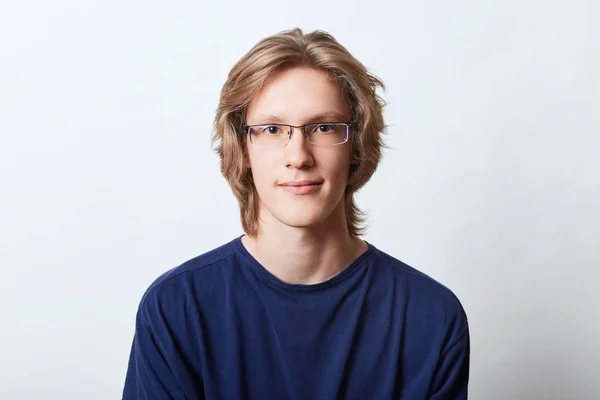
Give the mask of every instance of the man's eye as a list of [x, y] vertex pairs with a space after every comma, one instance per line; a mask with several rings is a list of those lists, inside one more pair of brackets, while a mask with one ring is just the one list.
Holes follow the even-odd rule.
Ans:
[[334, 126], [332, 125], [318, 125], [316, 131], [322, 133], [328, 133], [334, 131]]
[[263, 127], [263, 131], [270, 134], [277, 134], [281, 132], [281, 128], [279, 126], [273, 125], [271, 126], [267, 126]]

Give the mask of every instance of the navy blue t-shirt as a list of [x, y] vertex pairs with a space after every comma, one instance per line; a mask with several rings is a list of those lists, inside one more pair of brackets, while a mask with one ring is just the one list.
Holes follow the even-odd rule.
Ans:
[[243, 246], [239, 237], [223, 246], [193, 259], [159, 277], [144, 294], [138, 309], [136, 328], [123, 395], [123, 399], [296, 399], [301, 400], [324, 399], [466, 399], [469, 371], [469, 334], [466, 316], [459, 301], [451, 291], [427, 276], [369, 244], [368, 249], [345, 270], [326, 282], [311, 285], [287, 284], [268, 272]]

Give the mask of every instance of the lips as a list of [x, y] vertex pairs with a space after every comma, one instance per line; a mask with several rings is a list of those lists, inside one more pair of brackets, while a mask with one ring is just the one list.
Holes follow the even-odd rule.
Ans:
[[312, 181], [294, 181], [292, 182], [288, 182], [278, 185], [288, 192], [297, 195], [304, 195], [312, 193], [320, 189], [322, 182]]

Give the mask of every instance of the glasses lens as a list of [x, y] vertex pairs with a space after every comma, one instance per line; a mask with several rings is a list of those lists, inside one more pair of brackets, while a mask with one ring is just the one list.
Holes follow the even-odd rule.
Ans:
[[257, 146], [266, 147], [276, 147], [285, 145], [288, 139], [288, 135], [289, 127], [275, 124], [269, 125], [254, 126], [247, 128], [250, 136], [250, 143]]
[[329, 146], [343, 143], [347, 141], [348, 133], [348, 127], [346, 124], [334, 123], [319, 123], [317, 124], [311, 124], [306, 126], [306, 130], [309, 142], [319, 146]]

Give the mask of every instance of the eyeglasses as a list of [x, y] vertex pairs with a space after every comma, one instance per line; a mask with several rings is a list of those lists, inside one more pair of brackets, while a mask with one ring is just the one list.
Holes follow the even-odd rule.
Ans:
[[332, 122], [321, 122], [298, 126], [279, 124], [252, 125], [248, 126], [244, 125], [244, 129], [249, 136], [249, 143], [254, 146], [263, 147], [283, 147], [291, 140], [292, 132], [292, 128], [300, 128], [308, 142], [314, 145], [324, 147], [342, 144], [348, 141], [350, 127], [352, 123]]

